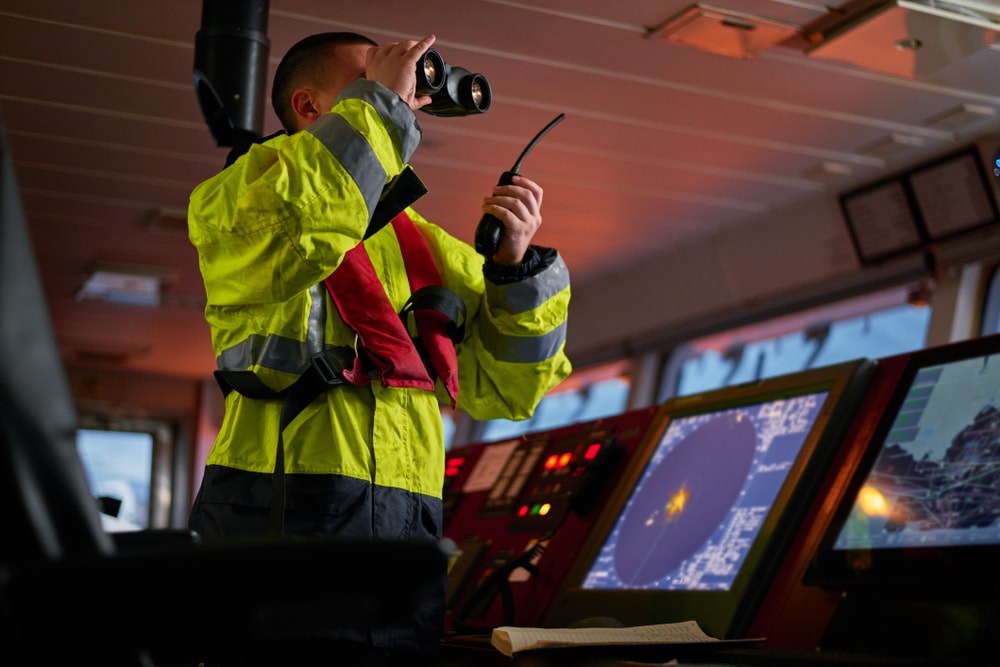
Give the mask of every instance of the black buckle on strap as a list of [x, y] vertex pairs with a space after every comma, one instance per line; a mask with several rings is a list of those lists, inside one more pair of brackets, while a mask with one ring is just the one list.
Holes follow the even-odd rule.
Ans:
[[354, 350], [348, 346], [326, 348], [321, 352], [314, 354], [311, 359], [312, 368], [326, 387], [332, 387], [347, 383], [342, 376], [344, 371], [353, 365], [355, 357]]

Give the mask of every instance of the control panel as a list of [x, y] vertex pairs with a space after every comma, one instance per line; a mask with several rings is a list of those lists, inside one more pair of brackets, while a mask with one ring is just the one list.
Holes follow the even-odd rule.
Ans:
[[564, 576], [598, 516], [601, 503], [611, 492], [627, 466], [628, 459], [645, 437], [657, 408], [649, 407], [610, 417], [492, 443], [478, 443], [451, 449], [448, 456], [450, 477], [446, 474], [445, 504], [446, 512], [444, 535], [458, 545], [458, 554], [448, 571], [448, 631], [464, 634], [487, 631], [498, 625], [539, 625]]

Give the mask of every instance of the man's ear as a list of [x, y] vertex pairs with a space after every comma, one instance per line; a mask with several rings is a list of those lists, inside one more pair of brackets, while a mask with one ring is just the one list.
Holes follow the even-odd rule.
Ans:
[[290, 100], [291, 106], [296, 115], [303, 120], [302, 126], [307, 126], [316, 120], [323, 112], [317, 106], [315, 96], [315, 91], [309, 88], [299, 88], [293, 92]]

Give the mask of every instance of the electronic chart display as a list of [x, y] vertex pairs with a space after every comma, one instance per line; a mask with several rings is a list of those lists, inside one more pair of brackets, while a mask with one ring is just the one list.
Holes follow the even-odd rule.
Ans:
[[1000, 544], [1000, 442], [1000, 356], [988, 355], [938, 364], [917, 369], [866, 478], [855, 497], [854, 504], [833, 545], [834, 550], [919, 548]]
[[992, 586], [1000, 586], [1000, 476], [1000, 335], [991, 335], [920, 350], [901, 357], [906, 361], [891, 386], [888, 400], [882, 413], [867, 416], [875, 421], [867, 436], [849, 444], [858, 461], [805, 576], [805, 584], [845, 590], [861, 588], [919, 595], [934, 589], [935, 595], [974, 600]]
[[604, 545], [581, 585], [585, 589], [686, 589], [729, 590], [818, 417], [828, 392], [818, 392], [673, 419], [669, 424]]

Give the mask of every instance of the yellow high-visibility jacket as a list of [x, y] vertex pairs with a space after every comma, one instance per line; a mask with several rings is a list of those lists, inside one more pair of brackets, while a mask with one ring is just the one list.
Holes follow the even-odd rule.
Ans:
[[[206, 315], [220, 371], [252, 371], [272, 390], [286, 389], [308, 367], [312, 354], [326, 346], [354, 346], [356, 334], [342, 321], [322, 281], [336, 269], [347, 252], [363, 240], [378, 199], [404, 170], [421, 134], [413, 113], [395, 93], [372, 81], [360, 80], [345, 88], [333, 109], [302, 132], [268, 139], [192, 191], [189, 207], [189, 238], [197, 249], [207, 297]], [[446, 397], [439, 381], [437, 392], [382, 386], [377, 379], [365, 386], [341, 385], [320, 394], [283, 431], [286, 531], [383, 539], [440, 537], [444, 450], [439, 400]], [[459, 379], [458, 407], [479, 419], [529, 417], [542, 397], [572, 371], [564, 351], [570, 286], [567, 268], [555, 250], [533, 248], [524, 267], [494, 267], [471, 247], [409, 209], [405, 209], [426, 239], [445, 286], [459, 296], [467, 308], [463, 340], [456, 345]], [[234, 391], [227, 395], [225, 414], [191, 515], [191, 526], [209, 538], [264, 531], [276, 458], [281, 401], [250, 399]], [[401, 310], [410, 295], [404, 260], [392, 227], [387, 225], [363, 242], [395, 312]], [[422, 640], [403, 631], [376, 638], [376, 644], [399, 646]]]

